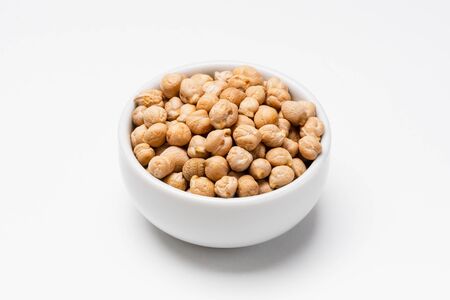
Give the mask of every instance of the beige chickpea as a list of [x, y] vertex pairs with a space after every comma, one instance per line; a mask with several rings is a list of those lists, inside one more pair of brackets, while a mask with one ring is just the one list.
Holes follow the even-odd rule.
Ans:
[[311, 102], [301, 100], [303, 101], [287, 101], [283, 102], [281, 109], [284, 117], [288, 120], [294, 125], [301, 125], [303, 126], [306, 122], [308, 118], [315, 116], [315, 105]]
[[253, 156], [246, 150], [238, 146], [233, 146], [230, 150], [227, 155], [226, 160], [227, 160], [229, 165], [232, 170], [237, 172], [241, 172], [247, 169], [250, 165], [253, 160]]
[[165, 151], [169, 146], [170, 148], [170, 145], [168, 143], [164, 143], [164, 144], [158, 147], [153, 148], [155, 149], [155, 154], [156, 156], [161, 155], [161, 153]]
[[270, 175], [272, 167], [268, 160], [267, 160], [263, 158], [254, 159], [249, 168], [249, 174], [251, 175], [256, 179], [262, 179]]
[[231, 127], [237, 121], [238, 115], [238, 107], [234, 104], [227, 100], [221, 99], [212, 107], [209, 113], [209, 117], [213, 126], [217, 129], [221, 129], [227, 127]]
[[278, 120], [278, 124], [277, 124], [280, 129], [285, 133], [285, 136], [287, 136], [289, 135], [290, 127], [291, 129], [291, 124], [288, 120], [283, 118], [279, 118]]
[[263, 78], [261, 74], [257, 70], [252, 67], [248, 66], [240, 66], [233, 69], [233, 75], [228, 81], [229, 86], [234, 87], [245, 90], [250, 86], [259, 85], [263, 84]]
[[321, 153], [322, 149], [321, 143], [318, 141], [317, 137], [311, 136], [305, 136], [300, 139], [298, 143], [299, 147], [299, 151], [302, 156], [303, 157], [308, 160], [314, 160]]
[[193, 112], [187, 116], [186, 121], [186, 125], [188, 126], [192, 133], [197, 134], [205, 134], [211, 131], [212, 128], [208, 113], [206, 110], [198, 110], [194, 112]]
[[214, 188], [214, 184], [212, 181], [205, 177], [200, 177], [195, 175], [191, 178], [190, 183], [190, 187], [189, 191], [194, 194], [213, 197], [215, 196]]
[[222, 91], [219, 98], [221, 99], [225, 99], [237, 105], [240, 105], [241, 101], [245, 99], [246, 95], [244, 92], [234, 87], [229, 87]]
[[206, 150], [214, 155], [225, 156], [229, 151], [233, 143], [231, 135], [231, 130], [228, 128], [221, 130], [215, 130], [210, 132], [207, 137], [205, 142], [205, 146]]
[[159, 106], [151, 106], [144, 110], [143, 115], [144, 124], [148, 127], [156, 123], [163, 123], [166, 121], [167, 117], [167, 113], [165, 109]]
[[206, 158], [210, 155], [206, 149], [206, 138], [200, 135], [196, 135], [191, 138], [191, 139], [189, 143], [187, 151], [188, 155], [192, 158]]
[[147, 107], [142, 105], [135, 108], [132, 113], [132, 121], [135, 126], [140, 126], [145, 123], [144, 122], [143, 116], [143, 112]]
[[189, 159], [185, 149], [175, 146], [170, 146], [160, 154], [163, 156], [170, 158], [174, 163], [175, 165], [174, 171], [176, 172], [180, 172], [181, 171], [183, 166]]
[[250, 175], [242, 175], [238, 180], [238, 184], [237, 193], [239, 197], [244, 197], [249, 196], [258, 195], [259, 191], [259, 186], [255, 179]]
[[215, 182], [215, 194], [223, 198], [230, 198], [234, 196], [236, 192], [238, 185], [238, 179], [234, 177], [230, 176], [225, 176]]
[[292, 164], [292, 158], [290, 154], [286, 149], [279, 147], [271, 149], [267, 152], [266, 157], [266, 158], [270, 163], [273, 167], [284, 165], [291, 166]]
[[288, 91], [288, 86], [277, 77], [270, 77], [265, 83], [265, 85], [266, 89], [270, 89], [274, 88], [283, 89], [287, 91]]
[[160, 86], [161, 90], [166, 98], [171, 98], [177, 96], [180, 90], [181, 83], [182, 81], [185, 77], [185, 75], [178, 73], [172, 73], [164, 76], [160, 82]]
[[253, 150], [249, 152], [253, 155], [253, 159], [261, 158], [265, 158], [266, 152], [266, 148], [264, 144], [262, 143], [261, 143]]
[[203, 83], [192, 78], [186, 78], [182, 80], [180, 88], [180, 92], [179, 94], [181, 99], [184, 103], [195, 104], [196, 104], [199, 99], [204, 93], [203, 89], [202, 88]]
[[283, 141], [282, 147], [287, 150], [292, 157], [295, 157], [298, 153], [298, 143], [293, 141], [288, 138], [285, 138]]
[[152, 147], [159, 147], [164, 144], [164, 143], [166, 139], [166, 134], [168, 130], [168, 126], [166, 124], [162, 123], [156, 123], [149, 127], [146, 131], [144, 135], [143, 140]]
[[179, 117], [181, 108], [183, 104], [183, 103], [180, 98], [176, 97], [173, 97], [165, 103], [165, 107], [164, 107], [167, 113], [167, 120], [171, 121], [175, 120]]
[[293, 170], [296, 178], [302, 175], [306, 170], [306, 166], [303, 161], [299, 158], [293, 158], [292, 163], [291, 169], [292, 168]]
[[287, 137], [295, 142], [299, 142], [298, 141], [300, 138], [298, 127], [291, 126], [290, 131], [289, 129], [289, 133]]
[[144, 166], [148, 165], [149, 161], [155, 156], [155, 152], [148, 144], [144, 143], [140, 143], [134, 147], [134, 153], [137, 159], [142, 166]]
[[174, 171], [175, 165], [173, 161], [169, 158], [164, 156], [154, 156], [150, 161], [147, 169], [151, 174], [157, 178], [161, 179], [172, 173]]
[[259, 107], [259, 104], [257, 100], [251, 97], [247, 97], [240, 103], [239, 108], [239, 113], [251, 118], [253, 118], [255, 114]]
[[227, 161], [224, 157], [220, 156], [214, 156], [207, 159], [206, 158], [205, 165], [205, 171], [206, 177], [207, 177], [213, 181], [216, 181], [223, 177], [227, 175], [229, 171], [229, 167]]
[[324, 125], [322, 121], [319, 118], [315, 117], [309, 117], [304, 126], [300, 128], [300, 137], [303, 137], [308, 135], [313, 136], [320, 138], [323, 135], [324, 131]]
[[142, 125], [137, 127], [132, 131], [131, 136], [131, 143], [133, 148], [137, 145], [144, 142], [144, 136], [147, 130], [147, 127], [144, 125]]
[[294, 171], [289, 167], [284, 165], [282, 166], [278, 166], [273, 168], [269, 177], [269, 184], [272, 189], [280, 188], [281, 187], [293, 181], [294, 177]]
[[186, 180], [183, 176], [181, 172], [176, 172], [178, 173], [173, 173], [167, 176], [162, 180], [173, 187], [174, 187], [183, 191], [185, 191], [187, 186], [187, 184]]
[[191, 138], [191, 132], [189, 128], [186, 124], [179, 122], [175, 124], [170, 126], [169, 127], [166, 134], [166, 139], [168, 144], [176, 146], [183, 146], [189, 143], [189, 142]]
[[135, 98], [134, 100], [137, 106], [144, 106], [148, 107], [152, 105], [157, 105], [162, 106], [163, 104], [163, 92], [157, 89], [146, 89], [138, 94]]
[[212, 94], [203, 94], [199, 99], [196, 105], [196, 108], [199, 110], [203, 109], [209, 112], [214, 105], [215, 104], [219, 101], [219, 99], [216, 95]]
[[233, 75], [234, 74], [230, 71], [229, 70], [225, 71], [220, 71], [222, 72], [216, 71], [214, 74], [214, 79], [217, 80], [224, 81], [228, 81]]
[[227, 177], [228, 176], [230, 176], [235, 178], [238, 179], [242, 176], [245, 175], [243, 172], [236, 172], [232, 170], [228, 173]]
[[203, 90], [205, 94], [212, 94], [218, 97], [225, 88], [227, 88], [228, 84], [224, 81], [218, 80], [214, 81], [209, 81], [205, 83], [202, 87]]
[[[291, 96], [289, 92], [283, 89], [276, 88], [272, 88], [267, 90], [267, 94], [266, 103], [267, 104], [273, 107], [278, 110], [281, 108], [282, 104], [283, 103], [289, 100], [291, 100]], [[284, 116], [284, 111], [283, 114]]]
[[206, 82], [211, 81], [213, 81], [213, 79], [210, 75], [201, 73], [198, 73], [191, 76], [191, 79], [199, 83], [203, 86]]
[[279, 127], [273, 124], [267, 124], [258, 129], [261, 134], [261, 139], [264, 144], [269, 147], [280, 147], [283, 143], [285, 136], [284, 132], [279, 129]]
[[278, 115], [277, 111], [273, 108], [269, 106], [265, 105], [260, 105], [254, 117], [254, 121], [256, 128], [260, 128], [261, 127], [268, 124], [277, 124], [278, 122]]
[[205, 159], [201, 158], [192, 158], [185, 162], [185, 163], [182, 168], [182, 173], [185, 179], [189, 181], [190, 181], [193, 176], [195, 175], [199, 177], [205, 176]]
[[240, 125], [234, 130], [233, 135], [233, 137], [235, 142], [238, 146], [243, 148], [248, 151], [252, 151], [253, 150], [260, 144], [261, 140], [261, 134], [255, 127], [248, 125]]
[[266, 180], [259, 180], [258, 182], [259, 190], [259, 194], [262, 194], [267, 193], [272, 191], [272, 189], [269, 184]]
[[247, 97], [251, 97], [257, 100], [260, 105], [264, 103], [266, 98], [265, 88], [263, 86], [259, 85], [255, 86], [251, 86], [247, 88], [245, 92], [247, 96]]
[[185, 104], [180, 107], [180, 113], [177, 119], [176, 120], [180, 122], [185, 122], [188, 115], [195, 111], [196, 111], [196, 106], [192, 104]]

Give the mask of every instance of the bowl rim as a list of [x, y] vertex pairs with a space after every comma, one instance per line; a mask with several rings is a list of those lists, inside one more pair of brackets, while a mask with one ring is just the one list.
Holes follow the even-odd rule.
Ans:
[[[321, 167], [327, 160], [330, 152], [331, 144], [331, 130], [328, 118], [322, 106], [315, 96], [306, 88], [302, 84], [285, 74], [268, 67], [254, 63], [236, 60], [215, 60], [211, 61], [205, 61], [182, 65], [159, 73], [154, 76], [137, 90], [130, 99], [127, 99], [120, 118], [118, 130], [119, 149], [126, 157], [127, 162], [135, 172], [139, 176], [146, 182], [154, 188], [160, 189], [164, 192], [171, 196], [195, 203], [196, 205], [233, 206], [249, 205], [262, 203], [279, 198], [300, 188], [307, 184], [317, 173], [321, 171]], [[311, 164], [303, 174], [292, 182], [280, 188], [267, 193], [252, 196], [227, 198], [203, 196], [190, 193], [175, 188], [152, 176], [135, 158], [129, 137], [130, 133], [129, 129], [131, 124], [131, 114], [134, 108], [134, 98], [141, 91], [146, 88], [159, 86], [160, 79], [166, 74], [176, 72], [184, 73], [201, 72], [197, 69], [215, 68], [226, 70], [242, 65], [252, 66], [263, 73], [278, 77], [287, 84], [290, 89], [292, 85], [306, 95], [305, 100], [313, 102], [316, 106], [316, 113], [324, 124], [325, 131], [321, 140], [322, 148], [322, 152]]]

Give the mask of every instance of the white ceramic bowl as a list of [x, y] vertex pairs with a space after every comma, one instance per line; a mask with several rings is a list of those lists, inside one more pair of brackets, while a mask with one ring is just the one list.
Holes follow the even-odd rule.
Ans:
[[[125, 184], [132, 196], [139, 211], [154, 225], [163, 231], [177, 238], [190, 243], [211, 247], [227, 248], [247, 246], [257, 244], [279, 236], [293, 227], [307, 215], [317, 202], [325, 183], [328, 171], [331, 136], [329, 122], [321, 106], [314, 96], [300, 84], [287, 76], [262, 66], [245, 63], [255, 67], [265, 78], [276, 76], [282, 79], [288, 86], [294, 100], [304, 99], [315, 103], [317, 108], [317, 115], [323, 122], [325, 126], [325, 132], [322, 138], [322, 152], [302, 176], [286, 186], [266, 194], [242, 198], [223, 199], [201, 196], [185, 192], [172, 187], [152, 176], [140, 165], [133, 154], [130, 142], [130, 133], [132, 128], [131, 115], [134, 108], [133, 96], [129, 98], [123, 111], [119, 126], [119, 160], [123, 177]], [[167, 72], [181, 72], [189, 75], [200, 72], [209, 73], [219, 70], [229, 70], [244, 63], [236, 62], [207, 62], [181, 67]], [[149, 81], [143, 88], [158, 87], [162, 74]]]

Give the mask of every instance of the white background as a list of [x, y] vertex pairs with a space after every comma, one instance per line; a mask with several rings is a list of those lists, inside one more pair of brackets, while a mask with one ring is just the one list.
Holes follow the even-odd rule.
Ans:
[[[449, 123], [450, 96], [450, 6], [448, 1], [258, 1], [253, 3], [241, 1], [140, 1], [105, 2], [91, 1], [10, 1], [0, 0], [0, 128], [2, 143], [0, 150], [0, 299], [401, 299], [450, 299], [450, 196], [449, 192], [450, 164]], [[236, 59], [270, 66], [299, 80], [318, 97], [328, 114], [333, 128], [332, 165], [328, 183], [319, 204], [303, 222], [285, 235], [262, 245], [241, 249], [219, 250], [198, 247], [178, 241], [158, 231], [135, 210], [121, 180], [118, 168], [116, 130], [121, 109], [138, 87], [155, 75], [182, 64], [214, 59]]]

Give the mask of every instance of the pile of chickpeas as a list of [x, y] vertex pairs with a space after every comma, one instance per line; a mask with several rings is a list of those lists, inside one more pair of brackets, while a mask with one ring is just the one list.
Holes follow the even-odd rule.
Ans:
[[269, 192], [286, 185], [304, 173], [309, 165], [321, 152], [321, 137], [324, 132], [324, 126], [321, 120], [317, 118], [315, 104], [305, 100], [292, 101], [287, 85], [278, 78], [272, 77], [265, 80], [257, 70], [249, 66], [239, 66], [232, 70], [218, 71], [212, 75], [198, 73], [189, 77], [183, 74], [176, 73], [164, 75], [160, 83], [160, 89], [153, 88], [142, 91], [134, 99], [136, 106], [132, 114], [132, 121], [135, 126], [131, 134], [131, 142], [136, 158], [153, 176], [178, 189], [200, 195], [226, 198], [251, 196]]

